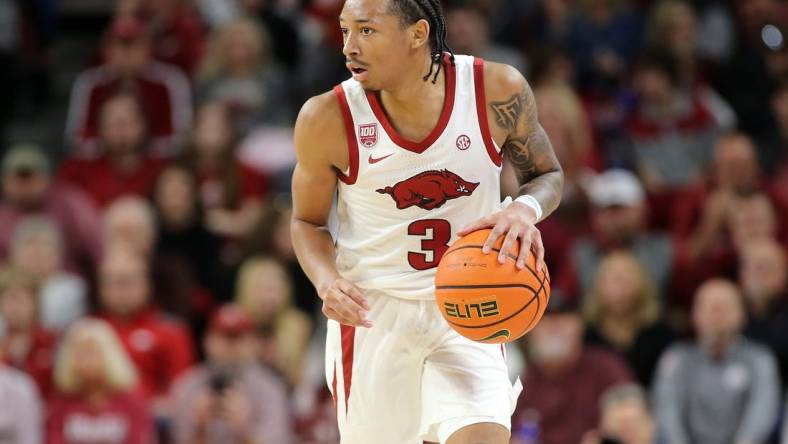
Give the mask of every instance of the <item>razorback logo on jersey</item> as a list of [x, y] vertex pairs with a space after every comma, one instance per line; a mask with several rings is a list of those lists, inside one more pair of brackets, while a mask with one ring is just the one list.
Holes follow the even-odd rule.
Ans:
[[390, 195], [396, 203], [398, 209], [405, 209], [414, 205], [427, 210], [441, 207], [448, 200], [471, 195], [479, 184], [466, 181], [458, 175], [448, 170], [444, 169], [439, 171], [431, 170], [423, 172], [390, 186], [375, 190], [379, 193]]

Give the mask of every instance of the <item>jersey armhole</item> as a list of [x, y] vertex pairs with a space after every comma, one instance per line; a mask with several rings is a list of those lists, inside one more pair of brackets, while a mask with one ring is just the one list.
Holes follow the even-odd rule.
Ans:
[[476, 106], [479, 125], [484, 143], [489, 156], [494, 164], [500, 168], [502, 161], [501, 152], [499, 152], [493, 140], [489, 126], [486, 105], [486, 100], [484, 84], [484, 59], [476, 57], [474, 60], [474, 82]]
[[334, 86], [334, 92], [337, 98], [341, 112], [344, 124], [346, 134], [349, 164], [349, 170], [347, 174], [337, 170], [337, 177], [347, 185], [351, 185], [355, 183], [357, 179], [359, 167], [359, 160], [358, 145], [355, 133], [353, 120], [344, 90], [341, 85]]

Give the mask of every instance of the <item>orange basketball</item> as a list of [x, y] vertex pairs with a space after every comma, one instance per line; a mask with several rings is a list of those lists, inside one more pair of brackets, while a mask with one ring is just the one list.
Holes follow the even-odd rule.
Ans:
[[488, 343], [502, 343], [516, 340], [532, 329], [541, 318], [547, 306], [550, 292], [550, 278], [546, 268], [541, 272], [536, 272], [536, 258], [532, 250], [528, 256], [525, 269], [516, 269], [516, 259], [519, 249], [519, 241], [511, 249], [504, 264], [498, 263], [498, 256], [504, 237], [500, 237], [489, 254], [482, 254], [482, 247], [491, 230], [485, 229], [476, 231], [456, 240], [444, 254], [438, 266], [435, 280], [437, 304], [443, 316], [452, 328], [465, 337], [476, 341]]

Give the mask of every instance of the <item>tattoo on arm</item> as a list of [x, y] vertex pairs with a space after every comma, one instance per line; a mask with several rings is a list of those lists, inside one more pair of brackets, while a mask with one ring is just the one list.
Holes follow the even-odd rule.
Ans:
[[516, 171], [521, 194], [531, 194], [539, 201], [546, 214], [555, 209], [560, 201], [563, 184], [563, 175], [549, 139], [537, 119], [537, 112], [532, 92], [526, 84], [523, 90], [504, 101], [490, 103], [498, 126], [507, 130], [509, 135], [502, 149]]
[[516, 129], [519, 120], [522, 113], [525, 97], [523, 96], [513, 95], [508, 101], [491, 103], [491, 106], [495, 113], [496, 121], [498, 125], [511, 131]]

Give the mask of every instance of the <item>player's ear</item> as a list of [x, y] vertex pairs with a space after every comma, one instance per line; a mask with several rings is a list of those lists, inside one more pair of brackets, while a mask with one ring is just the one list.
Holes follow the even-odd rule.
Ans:
[[429, 44], [430, 26], [427, 20], [423, 19], [419, 19], [415, 24], [411, 25], [410, 30], [411, 35], [412, 39], [411, 44], [412, 48], [415, 49], [420, 47], [425, 44]]

